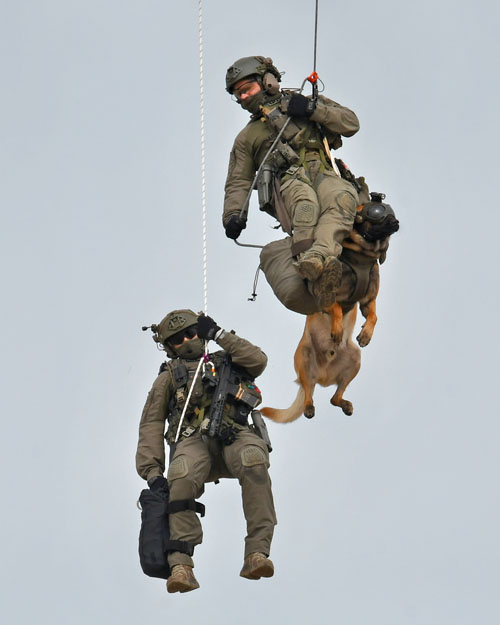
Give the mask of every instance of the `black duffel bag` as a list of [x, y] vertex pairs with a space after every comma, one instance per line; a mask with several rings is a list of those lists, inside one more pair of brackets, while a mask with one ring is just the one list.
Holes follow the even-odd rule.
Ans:
[[165, 484], [159, 489], [151, 490], [146, 488], [140, 493], [139, 502], [141, 513], [141, 527], [139, 537], [139, 555], [141, 567], [145, 574], [152, 577], [167, 579], [171, 573], [167, 558], [168, 552], [177, 551], [186, 553], [192, 556], [194, 551], [194, 544], [185, 541], [171, 540], [169, 528], [169, 514], [187, 510], [192, 510], [198, 513], [203, 517], [205, 512], [205, 506], [192, 499], [180, 500], [169, 502], [169, 487]]

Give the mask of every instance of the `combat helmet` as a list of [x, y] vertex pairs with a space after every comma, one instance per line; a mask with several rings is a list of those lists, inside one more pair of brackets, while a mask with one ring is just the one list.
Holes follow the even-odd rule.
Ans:
[[270, 95], [275, 95], [279, 90], [278, 84], [281, 80], [281, 74], [278, 69], [274, 66], [271, 58], [260, 56], [242, 57], [236, 61], [227, 69], [225, 81], [226, 81], [226, 90], [231, 94], [233, 93], [234, 85], [241, 80], [248, 77], [255, 76], [266, 93]]
[[[165, 316], [159, 324], [154, 324], [150, 327], [153, 333], [153, 340], [162, 347], [170, 358], [183, 355], [181, 352], [186, 350], [177, 349], [173, 349], [170, 339], [180, 332], [189, 327], [197, 324], [198, 316], [195, 312], [189, 309], [180, 309], [172, 311]], [[202, 350], [202, 340], [197, 338], [196, 345], [191, 345], [193, 354], [189, 353], [185, 354], [187, 356], [192, 356], [196, 359], [200, 346]]]

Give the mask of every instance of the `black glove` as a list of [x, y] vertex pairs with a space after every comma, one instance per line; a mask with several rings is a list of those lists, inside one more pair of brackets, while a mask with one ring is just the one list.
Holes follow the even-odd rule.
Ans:
[[315, 101], [306, 97], [301, 94], [297, 93], [293, 93], [290, 98], [287, 108], [287, 114], [291, 117], [310, 117], [314, 111], [316, 107]]
[[166, 478], [162, 476], [158, 476], [148, 480], [148, 485], [151, 491], [154, 492], [161, 490], [168, 490], [168, 482]]
[[242, 230], [246, 228], [246, 221], [238, 216], [234, 215], [229, 218], [229, 219], [225, 226], [226, 236], [231, 239], [236, 240], [240, 235]]
[[198, 316], [197, 325], [197, 334], [199, 338], [206, 340], [213, 340], [217, 332], [221, 329], [211, 317], [202, 314]]

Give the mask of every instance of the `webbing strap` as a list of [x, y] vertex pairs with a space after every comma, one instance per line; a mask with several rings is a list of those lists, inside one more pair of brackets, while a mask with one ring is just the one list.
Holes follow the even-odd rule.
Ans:
[[312, 245], [315, 239], [311, 238], [306, 238], [308, 239], [303, 239], [296, 242], [292, 243], [291, 248], [291, 252], [292, 256], [296, 256], [301, 253], [307, 251]]
[[167, 505], [167, 513], [172, 514], [187, 510], [190, 510], [200, 514], [201, 518], [205, 516], [205, 505], [192, 499], [185, 499], [181, 500], [170, 501]]
[[174, 540], [169, 540], [165, 542], [165, 552], [180, 552], [185, 553], [191, 556], [194, 554], [194, 545], [186, 541]]

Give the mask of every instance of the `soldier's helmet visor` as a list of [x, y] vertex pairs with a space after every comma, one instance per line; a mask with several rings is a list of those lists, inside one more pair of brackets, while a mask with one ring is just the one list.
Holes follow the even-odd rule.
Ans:
[[198, 325], [194, 324], [172, 335], [165, 341], [174, 346], [183, 344], [185, 338], [192, 339], [197, 335], [197, 326]]

